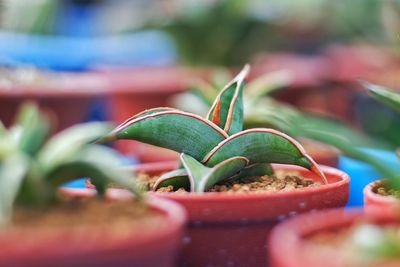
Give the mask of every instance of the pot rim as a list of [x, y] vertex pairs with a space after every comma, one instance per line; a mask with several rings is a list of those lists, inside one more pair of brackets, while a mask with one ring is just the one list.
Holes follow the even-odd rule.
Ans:
[[[85, 242], [71, 246], [66, 246], [69, 252], [77, 255], [91, 254], [96, 253], [111, 252], [115, 250], [126, 250], [126, 248], [137, 247], [141, 250], [147, 250], [148, 246], [155, 243], [159, 240], [164, 240], [169, 237], [174, 236], [183, 230], [188, 220], [187, 214], [184, 208], [178, 203], [169, 200], [151, 196], [146, 196], [145, 200], [151, 209], [163, 215], [163, 223], [159, 225], [155, 231], [144, 231], [137, 235], [130, 233], [125, 237], [112, 242], [107, 248], [101, 248], [94, 246], [88, 246]], [[35, 256], [30, 250], [21, 252], [13, 250], [9, 251], [6, 258], [13, 258], [21, 254], [36, 257], [43, 255], [48, 255], [52, 257], [64, 257], [62, 250], [56, 248], [54, 249], [44, 250]], [[92, 198], [97, 194], [95, 190], [91, 189], [87, 189], [61, 188], [60, 193], [71, 197], [86, 198]], [[46, 230], [53, 236], [49, 239], [50, 244], [59, 243], [63, 243], [63, 236], [68, 236], [72, 231], [74, 234], [74, 229], [52, 229]], [[113, 192], [116, 189], [108, 189], [104, 201], [115, 201], [127, 199]], [[21, 231], [16, 230], [11, 232], [5, 232], [0, 235], [0, 239], [10, 239], [15, 237], [20, 240]], [[39, 237], [37, 242], [40, 247], [47, 246], [48, 242], [41, 243]], [[33, 236], [38, 234], [34, 231], [29, 231]], [[89, 244], [94, 244], [92, 240]], [[15, 247], [19, 247], [16, 243]]]
[[[332, 167], [320, 165], [323, 172], [333, 176], [340, 177], [339, 181], [320, 186], [283, 192], [266, 193], [246, 194], [228, 194], [216, 192], [207, 192], [199, 194], [192, 193], [184, 194], [166, 194], [170, 199], [179, 200], [187, 199], [193, 201], [221, 201], [238, 200], [242, 201], [260, 199], [273, 199], [277, 197], [287, 198], [305, 195], [312, 195], [317, 192], [326, 192], [349, 183], [350, 179], [349, 175], [342, 171]], [[145, 172], [152, 171], [159, 172], [171, 170], [177, 167], [177, 161], [170, 161], [168, 162], [146, 163], [131, 167], [129, 169], [134, 172], [141, 171]], [[272, 164], [275, 169], [302, 170], [306, 170], [303, 168], [290, 165]], [[152, 193], [152, 195], [158, 195], [158, 193]]]
[[[352, 224], [355, 220], [362, 219], [369, 219], [375, 222], [396, 221], [396, 219], [390, 214], [383, 212], [372, 214], [367, 214], [360, 208], [342, 209], [344, 208], [337, 208], [302, 214], [288, 220], [276, 226], [273, 230], [268, 240], [268, 250], [270, 262], [278, 266], [293, 267], [301, 265], [302, 266], [301, 252], [299, 248], [304, 245], [304, 237], [313, 233], [345, 227]], [[292, 256], [282, 255], [282, 251], [293, 251]]]
[[[187, 213], [183, 207], [179, 203], [163, 198], [159, 197], [156, 195], [146, 195], [144, 201], [153, 209], [163, 213], [170, 223], [175, 223], [180, 225], [184, 224], [187, 220]], [[97, 195], [97, 191], [95, 189], [85, 188], [59, 188], [59, 193], [75, 197], [84, 198], [89, 198], [93, 197]], [[110, 188], [106, 190], [105, 201], [117, 201], [130, 199], [134, 196], [130, 192], [124, 189], [114, 188]]]
[[375, 181], [370, 183], [363, 189], [364, 197], [364, 202], [372, 201], [376, 203], [391, 205], [393, 205], [400, 204], [400, 200], [390, 196], [383, 196], [378, 194], [374, 192], [374, 188], [378, 185], [382, 183], [382, 180], [377, 180]]

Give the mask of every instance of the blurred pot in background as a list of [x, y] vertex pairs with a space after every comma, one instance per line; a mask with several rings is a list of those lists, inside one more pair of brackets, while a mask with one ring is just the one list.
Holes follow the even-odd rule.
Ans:
[[51, 111], [55, 115], [58, 122], [56, 128], [60, 130], [77, 123], [83, 122], [89, 118], [89, 112], [92, 104], [104, 96], [105, 96], [107, 84], [100, 76], [94, 73], [74, 73], [42, 71], [32, 68], [2, 68], [0, 71], [0, 119], [5, 125], [9, 125], [14, 118], [18, 107], [24, 101], [29, 100], [37, 102], [40, 108]]
[[269, 240], [269, 253], [271, 266], [278, 267], [304, 267], [308, 266], [319, 267], [343, 267], [347, 266], [358, 267], [368, 266], [381, 267], [399, 266], [400, 258], [399, 244], [400, 240], [398, 233], [399, 225], [399, 216], [385, 212], [378, 211], [373, 214], [365, 214], [360, 210], [351, 210], [335, 209], [297, 216], [281, 224], [274, 229]]
[[[183, 91], [188, 87], [193, 76], [197, 73], [188, 69], [176, 67], [169, 67], [167, 68], [153, 68], [131, 69], [110, 69], [101, 71], [101, 75], [106, 79], [109, 86], [110, 94], [109, 103], [110, 117], [112, 121], [119, 124], [132, 116], [132, 114], [136, 114], [144, 110], [156, 107], [163, 107], [168, 105], [168, 99], [175, 94]], [[146, 144], [135, 142], [129, 142], [121, 141], [116, 144], [117, 149], [125, 155], [136, 157], [140, 160], [145, 161], [158, 161], [158, 156], [163, 157], [162, 152], [158, 153], [158, 149]], [[171, 157], [167, 156], [168, 160]]]

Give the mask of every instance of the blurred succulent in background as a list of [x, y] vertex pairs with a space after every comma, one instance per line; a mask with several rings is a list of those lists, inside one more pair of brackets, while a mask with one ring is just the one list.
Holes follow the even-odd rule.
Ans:
[[[289, 73], [284, 70], [267, 73], [252, 81], [248, 84], [243, 96], [244, 112], [244, 128], [248, 129], [258, 127], [271, 127], [289, 134], [298, 138], [308, 138], [320, 141], [307, 131], [302, 129], [317, 129], [335, 134], [348, 140], [355, 145], [360, 146], [364, 146], [383, 147], [384, 145], [367, 137], [337, 120], [330, 118], [303, 112], [290, 105], [279, 102], [273, 99], [273, 93], [279, 90], [287, 90], [291, 82], [291, 77]], [[229, 72], [223, 69], [216, 71], [210, 84], [203, 80], [197, 80], [189, 90], [172, 98], [170, 103], [176, 107], [183, 110], [204, 116], [211, 105], [221, 86], [230, 76]]]
[[354, 266], [373, 266], [379, 262], [398, 259], [400, 256], [400, 237], [398, 229], [395, 227], [378, 225], [371, 223], [362, 222], [357, 224], [351, 228], [350, 235], [345, 240], [345, 248], [350, 262], [360, 263]]
[[0, 124], [0, 224], [10, 223], [13, 204], [23, 205], [44, 206], [56, 200], [56, 195], [60, 186], [69, 181], [89, 176], [102, 194], [108, 183], [113, 182], [128, 188], [133, 191], [140, 197], [140, 193], [130, 179], [130, 174], [122, 170], [119, 157], [110, 148], [91, 143], [111, 130], [111, 125], [97, 122], [81, 124], [67, 129], [51, 137], [51, 118], [44, 113], [40, 112], [37, 106], [31, 103], [27, 103], [22, 106], [13, 126], [7, 129]]
[[[304, 124], [306, 125], [299, 124], [297, 130], [301, 135], [305, 135], [333, 146], [341, 150], [346, 155], [350, 157], [367, 163], [374, 167], [385, 179], [386, 183], [391, 189], [400, 190], [400, 170], [394, 170], [386, 165], [383, 160], [371, 155], [360, 148], [359, 143], [355, 143], [354, 140], [348, 138], [335, 131], [327, 131], [326, 129], [315, 127], [310, 127], [310, 125]], [[372, 97], [393, 109], [399, 111], [400, 109], [400, 95], [383, 87], [365, 82], [362, 83]]]
[[270, 163], [276, 163], [296, 165], [306, 168], [314, 172], [326, 183], [326, 178], [317, 165], [297, 141], [283, 133], [272, 129], [262, 128], [243, 130], [243, 91], [246, 77], [250, 68], [246, 66], [240, 73], [219, 92], [205, 119], [197, 115], [170, 108], [157, 108], [144, 111], [134, 116], [119, 126], [109, 134], [98, 141], [107, 142], [123, 139], [135, 140], [180, 152], [183, 168], [165, 174], [159, 178], [154, 188], [171, 185], [176, 189], [183, 187], [192, 192], [204, 192], [217, 183], [229, 179], [234, 179], [250, 175], [260, 176], [273, 173]]

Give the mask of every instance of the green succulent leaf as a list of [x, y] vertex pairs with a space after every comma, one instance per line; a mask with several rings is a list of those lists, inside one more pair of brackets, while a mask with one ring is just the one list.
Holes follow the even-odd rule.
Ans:
[[112, 132], [100, 140], [100, 142], [107, 142], [122, 139], [128, 139], [135, 140], [173, 150], [181, 153], [185, 153], [194, 157], [199, 161], [212, 149], [220, 142], [228, 137], [226, 133], [213, 123], [196, 115], [176, 110], [172, 110], [155, 113], [134, 119], [127, 122], [118, 127]]
[[363, 86], [368, 90], [369, 95], [370, 95], [377, 100], [381, 102], [387, 106], [400, 112], [400, 94], [392, 91], [384, 87], [373, 84], [366, 82], [362, 82]]
[[40, 112], [38, 106], [35, 104], [29, 102], [22, 105], [17, 116], [16, 123], [15, 127], [19, 127], [20, 128], [18, 145], [19, 144], [21, 150], [30, 155], [34, 155], [38, 152], [48, 136], [50, 134], [51, 128], [50, 118], [45, 115], [46, 114]]
[[112, 124], [101, 122], [92, 122], [77, 125], [69, 128], [55, 135], [46, 143], [38, 154], [38, 161], [42, 164], [45, 169], [49, 168], [76, 156], [83, 147], [110, 132], [112, 128]]
[[192, 157], [183, 153], [180, 158], [189, 176], [190, 186], [190, 192], [204, 192], [210, 189], [214, 185], [220, 182], [225, 180], [234, 175], [242, 169], [248, 164], [248, 160], [244, 157], [233, 157], [223, 161], [211, 168], [206, 167], [202, 164]]
[[24, 179], [27, 173], [29, 166], [29, 159], [24, 155], [20, 153], [14, 153], [2, 161], [0, 168], [0, 188], [3, 189], [0, 195], [0, 225], [9, 223], [11, 218], [12, 212], [12, 208]]
[[138, 118], [145, 117], [145, 116], [161, 112], [168, 111], [173, 111], [178, 109], [167, 107], [158, 107], [156, 108], [148, 109], [138, 113], [127, 120], [118, 127], [123, 127], [125, 123], [128, 124], [133, 120]]
[[229, 83], [225, 87], [220, 93], [215, 100], [207, 116], [209, 120], [210, 120], [230, 135], [240, 132], [243, 128], [243, 90], [245, 82], [245, 79], [247, 76], [250, 68], [247, 64], [242, 71]]
[[180, 188], [185, 188], [185, 190], [189, 191], [190, 189], [190, 183], [188, 174], [186, 170], [187, 169], [178, 169], [162, 174], [159, 178], [154, 185], [152, 189], [155, 191], [159, 188], [162, 187], [166, 187], [170, 185], [174, 186], [174, 190], [176, 190]]
[[202, 161], [205, 165], [212, 167], [229, 158], [240, 156], [247, 158], [250, 162], [250, 164], [261, 163], [275, 163], [297, 165], [308, 169], [314, 172], [326, 183], [326, 178], [317, 165], [306, 153], [303, 147], [295, 140], [289, 136], [274, 129], [256, 128], [254, 129], [246, 130], [234, 135], [223, 141], [208, 154]]
[[104, 192], [109, 182], [113, 182], [126, 188], [135, 193], [138, 197], [142, 196], [141, 191], [136, 186], [129, 172], [123, 169], [120, 159], [112, 149], [98, 145], [92, 145], [78, 151], [80, 152], [72, 159], [59, 164], [50, 170], [45, 177], [54, 187], [58, 187], [66, 182], [85, 177], [90, 178], [96, 188], [101, 194]]
[[245, 97], [251, 102], [256, 102], [263, 97], [267, 96], [275, 92], [288, 86], [292, 79], [289, 72], [285, 70], [279, 70], [281, 71], [269, 72], [253, 80], [247, 85]]
[[196, 80], [193, 85], [188, 91], [191, 95], [192, 94], [198, 98], [206, 105], [209, 107], [211, 107], [215, 99], [219, 92], [219, 90], [210, 84], [205, 81], [201, 80]]
[[236, 180], [249, 177], [255, 177], [267, 175], [271, 175], [273, 174], [273, 170], [271, 165], [267, 163], [261, 163], [257, 164], [253, 164], [248, 166], [244, 168], [237, 174], [228, 179], [232, 180]]

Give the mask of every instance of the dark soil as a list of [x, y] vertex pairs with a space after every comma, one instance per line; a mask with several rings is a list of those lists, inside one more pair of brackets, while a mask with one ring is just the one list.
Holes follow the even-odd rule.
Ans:
[[[296, 172], [280, 171], [276, 171], [274, 175], [254, 177], [250, 177], [233, 181], [225, 181], [219, 184], [214, 185], [208, 192], [235, 193], [267, 193], [291, 191], [294, 190], [320, 186], [321, 184], [310, 179], [301, 176]], [[146, 189], [150, 190], [159, 176], [152, 177], [146, 174], [139, 174], [138, 180]], [[156, 192], [172, 192], [183, 193], [188, 192], [183, 188], [179, 188], [175, 191], [173, 187], [174, 186], [160, 187]]]
[[397, 190], [389, 188], [388, 186], [383, 183], [378, 183], [376, 187], [374, 188], [373, 189], [374, 192], [382, 196], [391, 196], [400, 199], [400, 190]]

